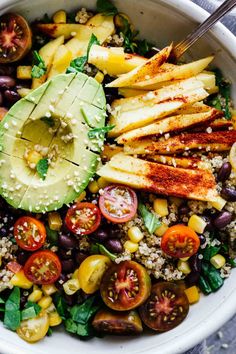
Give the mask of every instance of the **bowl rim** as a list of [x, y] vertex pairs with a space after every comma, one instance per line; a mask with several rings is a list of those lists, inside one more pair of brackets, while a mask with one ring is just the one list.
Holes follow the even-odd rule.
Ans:
[[[216, 331], [236, 313], [236, 301], [235, 303], [236, 288], [233, 288], [228, 297], [223, 296], [216, 310], [214, 309], [211, 314], [214, 312], [214, 316], [209, 316], [204, 322], [200, 321], [189, 327], [187, 331], [180, 335], [172, 335], [171, 342], [175, 341], [175, 354], [181, 354], [198, 344], [206, 338]], [[158, 2], [165, 7], [175, 9], [180, 13], [186, 14], [188, 19], [200, 21], [205, 20], [209, 15], [210, 13], [191, 1], [186, 2], [186, 0], [178, 0], [178, 5], [175, 0], [145, 0], [150, 3], [152, 3], [154, 7]], [[233, 33], [222, 24], [219, 22], [215, 24], [210, 32], [221, 45], [228, 53], [235, 62], [236, 59], [236, 38]], [[21, 354], [22, 350], [27, 354], [32, 352], [32, 346], [28, 344], [29, 352], [25, 347], [26, 343], [22, 343], [22, 345], [15, 344], [4, 338], [4, 339], [0, 341], [0, 352], [3, 354]], [[2, 0], [0, 6], [0, 12], [4, 12], [13, 5], [16, 5], [22, 2], [22, 0]], [[132, 354], [140, 354], [145, 352], [149, 354], [156, 354], [157, 347], [153, 345], [150, 347], [146, 347], [137, 351], [132, 352]], [[173, 354], [173, 348], [166, 349], [162, 350], [162, 354]], [[34, 345], [33, 350], [34, 354], [43, 354], [44, 347], [42, 350], [37, 350]], [[194, 336], [188, 336], [194, 328]], [[185, 335], [185, 339], [183, 342], [183, 335]], [[161, 344], [164, 345], [167, 341]]]

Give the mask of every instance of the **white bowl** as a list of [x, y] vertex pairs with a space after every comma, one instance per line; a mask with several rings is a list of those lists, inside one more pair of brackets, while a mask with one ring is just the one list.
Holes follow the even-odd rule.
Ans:
[[[203, 297], [199, 303], [191, 307], [188, 317], [182, 324], [173, 330], [162, 334], [148, 333], [139, 337], [106, 337], [102, 339], [93, 339], [89, 341], [81, 341], [69, 335], [62, 330], [54, 331], [53, 335], [34, 345], [30, 345], [23, 341], [14, 333], [2, 327], [0, 329], [0, 354], [28, 354], [32, 353], [39, 354], [50, 353], [65, 354], [69, 352], [74, 353], [98, 354], [147, 353], [175, 354], [181, 353], [197, 344], [215, 331], [236, 313], [236, 272], [233, 271], [230, 277], [219, 291], [207, 297]], [[181, 0], [119, 0], [115, 3], [121, 11], [127, 13], [141, 33], [142, 37], [154, 42], [160, 47], [181, 39], [195, 27], [196, 23], [203, 21], [208, 15], [205, 11], [195, 5], [191, 1]], [[235, 68], [236, 50], [236, 39], [223, 25], [217, 24], [211, 32], [189, 52], [192, 57], [199, 58], [212, 53], [216, 54], [215, 64], [223, 70], [225, 76], [231, 79], [234, 84], [234, 100], [236, 104], [236, 72]], [[75, 1], [71, 0], [23, 0], [17, 1], [1, 0], [0, 12], [4, 12], [9, 10], [21, 13], [31, 20], [42, 15], [46, 12], [50, 14], [61, 8], [69, 10], [82, 7], [93, 8], [96, 2], [92, 0]]]

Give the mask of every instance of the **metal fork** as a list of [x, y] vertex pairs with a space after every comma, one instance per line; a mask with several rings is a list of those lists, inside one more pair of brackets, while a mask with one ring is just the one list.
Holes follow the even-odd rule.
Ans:
[[171, 60], [175, 61], [182, 56], [185, 51], [187, 50], [200, 38], [219, 20], [226, 14], [233, 9], [233, 8], [236, 4], [236, 0], [226, 0], [220, 7], [216, 9], [216, 11], [211, 14], [204, 22], [200, 24], [183, 40], [174, 46], [174, 47], [171, 54]]

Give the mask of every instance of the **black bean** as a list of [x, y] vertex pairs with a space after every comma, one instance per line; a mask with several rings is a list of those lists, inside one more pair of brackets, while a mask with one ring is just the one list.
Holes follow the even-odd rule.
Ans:
[[204, 230], [207, 231], [213, 231], [214, 229], [213, 221], [211, 217], [204, 215], [202, 217], [203, 219], [207, 224]]
[[180, 215], [184, 215], [188, 214], [189, 210], [188, 206], [184, 205], [182, 206], [180, 206], [178, 210], [178, 211]]
[[226, 181], [229, 177], [231, 173], [232, 167], [230, 163], [229, 162], [225, 162], [221, 167], [218, 172], [217, 176], [217, 180], [220, 182], [222, 182]]
[[9, 76], [0, 76], [0, 88], [3, 89], [8, 89], [14, 87], [16, 83], [15, 79]]
[[18, 250], [17, 256], [17, 260], [19, 264], [24, 265], [29, 257], [30, 256], [30, 252], [25, 251], [21, 250], [19, 252]]
[[14, 74], [15, 68], [13, 66], [5, 65], [0, 65], [0, 76], [12, 76]]
[[202, 245], [206, 242], [206, 239], [204, 235], [198, 235], [200, 242], [201, 246]]
[[7, 228], [5, 228], [4, 226], [0, 228], [0, 237], [4, 237], [8, 236], [8, 232]]
[[121, 253], [123, 251], [123, 247], [120, 241], [121, 240], [115, 239], [110, 239], [106, 241], [105, 245], [108, 250], [115, 253]]
[[236, 189], [229, 187], [224, 187], [223, 189], [222, 187], [221, 195], [224, 199], [231, 202], [235, 202], [236, 200]]
[[115, 239], [119, 239], [122, 238], [123, 234], [121, 229], [117, 226], [116, 225], [112, 225], [110, 226], [109, 224], [108, 229], [109, 238]]
[[62, 290], [63, 289], [63, 285], [68, 279], [67, 275], [66, 275], [62, 273], [58, 279], [56, 280], [55, 284], [58, 290]]
[[71, 250], [67, 250], [60, 248], [62, 249], [59, 249], [58, 253], [58, 257], [63, 260], [68, 259], [72, 258], [71, 257]]
[[20, 300], [20, 306], [22, 310], [27, 302], [27, 296], [21, 295]]
[[70, 273], [74, 271], [76, 267], [75, 262], [72, 258], [64, 260], [61, 261], [62, 271], [65, 273]]
[[81, 252], [77, 252], [75, 255], [75, 260], [77, 265], [79, 265], [89, 256], [86, 254]]
[[223, 211], [219, 213], [214, 220], [214, 224], [216, 228], [221, 229], [225, 227], [231, 222], [233, 217], [231, 213], [227, 211]]
[[193, 272], [193, 271], [185, 277], [185, 280], [188, 286], [191, 286], [196, 285], [196, 284], [198, 281], [200, 277], [200, 273], [198, 272]]
[[69, 295], [68, 295], [64, 293], [63, 296], [64, 299], [68, 306], [72, 306], [76, 304], [77, 300], [77, 294]]
[[3, 102], [3, 96], [1, 92], [0, 93], [0, 106], [2, 106]]
[[200, 274], [201, 270], [202, 262], [200, 258], [199, 260], [198, 254], [196, 254], [191, 257], [190, 257], [189, 261], [189, 265], [190, 265], [192, 271], [195, 272], [199, 272]]
[[99, 228], [97, 231], [92, 234], [92, 237], [99, 242], [103, 242], [108, 239], [108, 230], [105, 228]]
[[58, 238], [58, 242], [59, 246], [60, 246], [66, 249], [72, 249], [76, 247], [77, 245], [77, 241], [75, 237], [69, 234], [59, 234]]
[[7, 100], [9, 104], [13, 104], [22, 98], [21, 97], [17, 92], [16, 92], [12, 90], [8, 90], [8, 89], [4, 91], [4, 96], [6, 100]]

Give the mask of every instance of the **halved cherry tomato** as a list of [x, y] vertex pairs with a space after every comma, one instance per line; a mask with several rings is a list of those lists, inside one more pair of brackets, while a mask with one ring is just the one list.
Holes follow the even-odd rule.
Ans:
[[145, 303], [139, 309], [141, 318], [146, 325], [150, 328], [157, 331], [162, 332], [170, 330], [177, 326], [184, 320], [188, 313], [189, 309], [189, 303], [187, 297], [183, 291], [176, 285], [170, 282], [163, 282], [155, 284], [152, 288], [151, 295]]
[[7, 266], [7, 267], [11, 272], [15, 273], [15, 274], [19, 272], [22, 267], [18, 262], [14, 261], [9, 261], [11, 262], [8, 262], [6, 266]]
[[180, 224], [171, 227], [166, 231], [162, 238], [161, 243], [161, 247], [163, 251], [170, 256], [177, 258], [183, 258], [191, 256], [197, 252], [200, 245], [200, 241], [198, 236], [190, 227]]
[[46, 230], [44, 224], [40, 221], [32, 217], [24, 216], [25, 217], [20, 217], [16, 222], [14, 226], [14, 236], [19, 247], [25, 250], [30, 251], [34, 251], [39, 249], [44, 244], [46, 237]]
[[24, 267], [24, 272], [26, 277], [35, 284], [51, 284], [55, 282], [59, 277], [61, 273], [61, 265], [60, 261], [58, 257], [54, 252], [47, 250], [43, 250], [33, 253], [28, 259]]
[[77, 274], [80, 286], [83, 291], [87, 294], [91, 294], [98, 290], [100, 286], [101, 280], [104, 273], [107, 270], [111, 264], [111, 260], [106, 256], [102, 255], [91, 255], [84, 260], [79, 267], [78, 270]]
[[139, 264], [133, 261], [125, 261], [118, 264], [115, 264], [110, 267], [103, 276], [100, 289], [102, 298], [106, 305], [112, 309], [119, 311], [124, 311], [133, 309], [141, 305], [147, 299], [150, 294], [151, 288], [151, 281], [149, 276], [145, 268]]
[[102, 213], [105, 218], [114, 223], [122, 223], [126, 222], [130, 220], [135, 216], [137, 209], [138, 204], [137, 199], [136, 193], [130, 188], [125, 186], [119, 185], [111, 185], [104, 188], [103, 192], [99, 199], [99, 206]]
[[21, 321], [20, 326], [16, 331], [19, 336], [24, 340], [30, 343], [33, 343], [38, 341], [44, 338], [48, 331], [49, 327], [49, 317], [46, 311], [41, 311], [38, 316], [30, 319]]
[[99, 226], [101, 222], [101, 214], [99, 209], [95, 204], [87, 202], [82, 202], [74, 205], [68, 210], [66, 215], [65, 222], [68, 229], [72, 232], [79, 235], [86, 235], [91, 233], [95, 231]]

